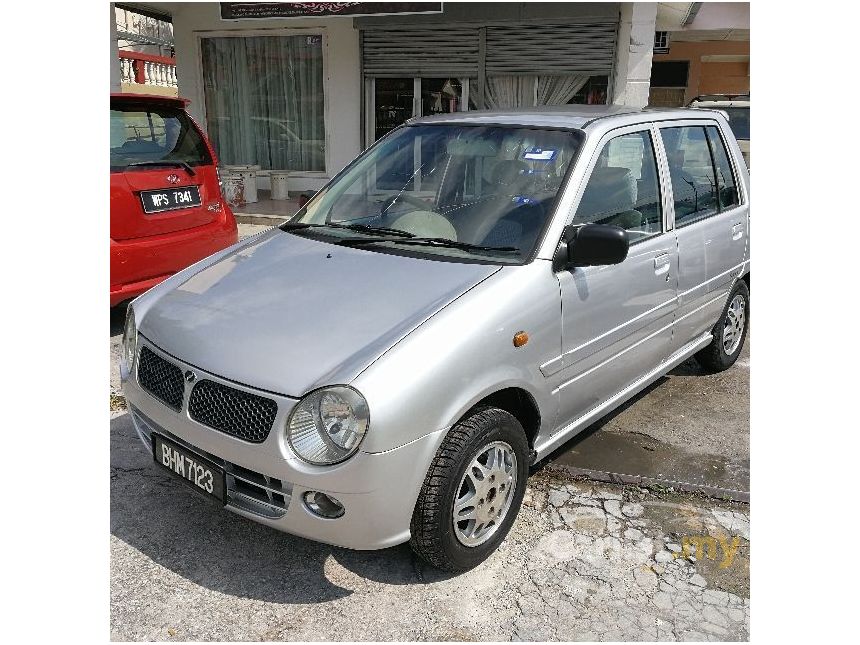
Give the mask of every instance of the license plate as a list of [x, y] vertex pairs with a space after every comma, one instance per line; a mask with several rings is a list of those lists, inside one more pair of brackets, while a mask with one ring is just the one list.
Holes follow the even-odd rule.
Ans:
[[198, 186], [186, 186], [186, 187], [163, 189], [161, 190], [141, 191], [140, 196], [144, 212], [148, 214], [193, 207], [201, 205], [201, 199]]
[[197, 490], [223, 504], [225, 503], [225, 475], [223, 469], [198, 455], [157, 434], [153, 434], [153, 455], [156, 462]]

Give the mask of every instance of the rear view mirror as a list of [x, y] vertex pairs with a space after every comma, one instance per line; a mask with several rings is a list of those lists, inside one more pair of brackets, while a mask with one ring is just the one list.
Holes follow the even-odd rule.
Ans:
[[447, 142], [447, 152], [449, 156], [489, 157], [497, 157], [499, 153], [498, 147], [494, 143], [484, 140], [466, 140], [454, 139]]
[[629, 238], [626, 230], [617, 226], [597, 224], [588, 224], [578, 227], [570, 227], [566, 229], [554, 261], [557, 270], [575, 267], [610, 265], [622, 263], [626, 258], [629, 248]]

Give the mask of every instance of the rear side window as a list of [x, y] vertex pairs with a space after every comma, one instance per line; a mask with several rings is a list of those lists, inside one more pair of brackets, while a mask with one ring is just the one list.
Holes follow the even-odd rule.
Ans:
[[719, 133], [718, 128], [710, 125], [707, 129], [708, 141], [713, 154], [718, 188], [718, 206], [721, 211], [739, 204], [739, 199], [737, 185], [732, 170], [725, 144]]
[[662, 232], [662, 214], [655, 157], [650, 132], [645, 131], [622, 135], [610, 140], [603, 148], [593, 169], [573, 222], [574, 224], [597, 223], [621, 226], [630, 234], [631, 241]]
[[676, 226], [682, 226], [714, 214], [718, 211], [717, 185], [711, 153], [704, 127], [698, 126], [662, 128], [661, 133], [666, 151], [673, 191]]
[[111, 171], [119, 171], [128, 169], [137, 163], [162, 161], [185, 162], [192, 166], [209, 165], [212, 160], [204, 141], [186, 113], [180, 109], [163, 106], [119, 105], [113, 104], [110, 113], [110, 157]]

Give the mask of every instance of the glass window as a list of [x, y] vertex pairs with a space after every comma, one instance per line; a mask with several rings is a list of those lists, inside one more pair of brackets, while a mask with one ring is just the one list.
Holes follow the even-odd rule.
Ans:
[[713, 155], [718, 185], [718, 205], [721, 211], [738, 205], [739, 201], [737, 186], [728, 157], [724, 142], [720, 135], [717, 127], [710, 125], [707, 129], [708, 139]]
[[660, 201], [659, 183], [653, 146], [649, 132], [637, 132], [617, 137], [609, 141], [602, 149], [584, 192], [574, 220], [573, 224], [598, 223], [620, 226], [629, 232], [631, 241], [662, 232], [662, 211]]
[[699, 126], [661, 128], [661, 133], [666, 151], [673, 191], [676, 226], [680, 226], [708, 216], [717, 212], [718, 206], [715, 175], [711, 155], [704, 128]]
[[414, 84], [414, 78], [375, 78], [374, 83], [375, 127], [375, 140], [380, 138], [413, 116]]
[[264, 169], [315, 171], [325, 171], [325, 145], [322, 58], [322, 37], [318, 35], [202, 38], [202, 57], [208, 133], [222, 164], [258, 164]]
[[458, 78], [421, 78], [421, 89], [422, 115], [427, 116], [436, 114], [457, 112], [461, 110], [462, 84]]
[[750, 140], [750, 107], [718, 107], [717, 109], [724, 111], [729, 115], [729, 124], [736, 138], [740, 140]]
[[209, 152], [201, 136], [185, 112], [178, 108], [128, 104], [124, 106], [113, 105], [110, 111], [110, 163], [112, 171], [122, 170], [135, 163], [159, 161], [181, 161], [193, 166], [212, 164]]
[[[574, 132], [507, 127], [442, 125], [408, 126], [400, 129], [368, 150], [338, 180], [322, 191], [297, 215], [295, 221], [318, 225], [296, 234], [354, 238], [368, 227], [386, 229], [378, 240], [361, 241], [362, 248], [513, 263], [526, 260], [553, 211], [566, 172], [580, 145], [581, 134]], [[434, 238], [427, 243], [416, 244], [416, 238]]]

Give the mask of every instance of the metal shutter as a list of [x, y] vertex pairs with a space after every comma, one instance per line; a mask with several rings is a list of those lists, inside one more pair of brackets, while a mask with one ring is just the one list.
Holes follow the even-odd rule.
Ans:
[[487, 28], [486, 43], [486, 75], [545, 74], [567, 74], [610, 75], [613, 66], [616, 42], [617, 22], [595, 22], [594, 23], [539, 25], [491, 26]]
[[362, 30], [363, 65], [365, 75], [445, 77], [451, 76], [472, 77], [477, 76], [478, 64], [478, 30], [473, 27], [455, 27], [446, 25], [441, 27], [429, 26], [410, 28], [370, 29]]

